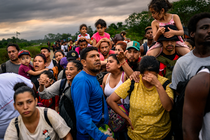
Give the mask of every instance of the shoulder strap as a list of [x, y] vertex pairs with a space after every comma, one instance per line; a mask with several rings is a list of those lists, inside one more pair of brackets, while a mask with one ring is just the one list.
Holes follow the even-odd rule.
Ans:
[[159, 61], [168, 67], [172, 68], [170, 69], [173, 70], [173, 66], [174, 66], [177, 60], [171, 60], [161, 55], [157, 57], [158, 62]]
[[144, 49], [144, 54], [146, 54], [147, 50], [147, 43], [146, 41], [143, 45]]
[[168, 80], [164, 82], [162, 86], [163, 86], [164, 90], [166, 90], [166, 86], [171, 82]]
[[49, 125], [52, 127], [52, 125], [49, 120], [47, 114], [48, 108], [44, 108], [44, 117], [46, 121], [48, 124]]
[[111, 73], [109, 73], [106, 80], [105, 87], [106, 85], [109, 81]]
[[19, 130], [18, 121], [18, 117], [16, 117], [15, 122], [15, 126], [17, 131], [17, 135], [19, 139]]
[[63, 72], [62, 79], [66, 78], [66, 77], [65, 73], [66, 69], [63, 69]]
[[56, 67], [57, 63], [56, 61], [52, 59], [54, 67], [55, 65]]
[[196, 74], [201, 70], [204, 68], [207, 68], [210, 72], [210, 66], [202, 66], [197, 70]]
[[6, 73], [6, 63], [2, 63], [4, 64], [1, 64], [1, 67], [2, 73]]
[[60, 84], [59, 95], [61, 95], [64, 90], [67, 80], [68, 79], [62, 79]]
[[125, 81], [124, 76], [124, 71], [123, 70], [122, 75], [121, 79], [122, 77], [122, 81], [124, 84], [124, 79]]

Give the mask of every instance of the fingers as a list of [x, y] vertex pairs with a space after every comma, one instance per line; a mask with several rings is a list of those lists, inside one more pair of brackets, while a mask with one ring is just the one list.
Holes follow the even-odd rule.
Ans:
[[130, 77], [129, 76], [130, 79], [136, 81], [134, 82], [139, 83], [140, 77], [139, 79], [140, 72], [139, 71], [135, 71], [135, 73], [134, 71]]

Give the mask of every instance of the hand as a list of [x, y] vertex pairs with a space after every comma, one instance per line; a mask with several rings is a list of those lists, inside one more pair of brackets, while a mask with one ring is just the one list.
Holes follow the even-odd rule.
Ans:
[[109, 42], [110, 40], [109, 39], [105, 37], [105, 38], [100, 39], [103, 41], [105, 41]]
[[134, 71], [129, 78], [131, 79], [129, 80], [133, 80], [137, 83], [139, 83], [140, 79], [139, 77], [140, 73], [139, 71]]
[[129, 126], [131, 126], [131, 129], [134, 130], [134, 129], [131, 122], [130, 118], [128, 117], [126, 120]]
[[143, 79], [145, 80], [151, 84], [157, 87], [160, 83], [158, 80], [157, 76], [151, 73], [146, 73], [148, 74], [144, 74]]
[[158, 31], [156, 32], [160, 35], [161, 35], [165, 33], [165, 27], [159, 27]]
[[50, 79], [48, 78], [38, 78], [39, 85], [42, 86], [43, 86], [49, 82], [50, 82]]
[[109, 137], [108, 136], [106, 140], [116, 140], [113, 138]]
[[45, 67], [44, 72], [46, 70], [47, 71], [50, 69], [46, 68]]
[[173, 30], [168, 27], [168, 29], [169, 31], [164, 33], [164, 35], [166, 38], [170, 38], [174, 36], [175, 34], [174, 35], [174, 30]]
[[80, 37], [79, 40], [86, 40], [86, 38], [84, 37]]
[[127, 49], [125, 52], [121, 51], [117, 54], [117, 58], [120, 63], [123, 63], [124, 62], [126, 57], [125, 57], [128, 51]]

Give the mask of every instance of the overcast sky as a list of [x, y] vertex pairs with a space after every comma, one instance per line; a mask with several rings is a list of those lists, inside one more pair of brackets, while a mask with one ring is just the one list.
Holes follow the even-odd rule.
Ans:
[[[68, 33], [75, 34], [79, 30], [79, 26], [84, 23], [88, 26], [91, 26], [95, 30], [94, 24], [97, 19], [101, 18], [105, 20], [109, 26], [110, 23], [124, 22], [127, 17], [134, 12], [140, 12], [143, 10], [147, 10], [148, 3], [151, 1], [147, 0], [78, 0], [74, 1], [70, 0], [0, 0], [0, 39], [4, 38], [6, 39], [16, 35], [15, 34], [16, 31], [20, 32], [19, 38], [23, 38], [28, 40], [39, 39], [43, 39], [45, 34], [52, 33], [56, 34], [59, 33]], [[179, 1], [177, 0], [169, 0], [172, 1]]]

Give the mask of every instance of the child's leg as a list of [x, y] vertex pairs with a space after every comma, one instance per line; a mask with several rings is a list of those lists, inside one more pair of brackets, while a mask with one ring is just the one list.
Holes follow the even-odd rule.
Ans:
[[151, 56], [155, 56], [155, 57], [159, 56], [162, 51], [162, 46], [159, 42], [155, 42], [157, 43], [151, 47], [147, 52], [146, 55]]
[[176, 42], [176, 47], [175, 48], [177, 53], [182, 56], [188, 53], [189, 51], [190, 53], [190, 50], [188, 46], [183, 42], [179, 41]]

